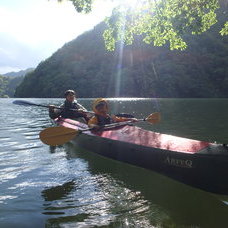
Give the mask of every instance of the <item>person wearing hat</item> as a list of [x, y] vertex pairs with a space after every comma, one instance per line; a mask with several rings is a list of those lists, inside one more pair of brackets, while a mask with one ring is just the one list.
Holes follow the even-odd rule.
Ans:
[[137, 120], [136, 118], [118, 117], [114, 115], [109, 115], [108, 113], [109, 109], [108, 107], [108, 103], [105, 99], [101, 98], [97, 98], [93, 103], [93, 105], [92, 107], [95, 114], [88, 122], [88, 126], [94, 128], [98, 128], [103, 125], [109, 124], [117, 122], [130, 121], [136, 122]]
[[57, 109], [53, 107], [55, 106], [50, 105], [49, 108], [49, 114], [50, 118], [54, 119], [60, 116], [64, 118], [66, 118], [75, 119], [83, 117], [85, 121], [82, 122], [87, 122], [88, 120], [86, 113], [87, 110], [82, 105], [78, 103], [75, 97], [75, 91], [73, 90], [68, 90], [64, 92], [65, 99], [64, 103], [59, 107], [62, 109]]

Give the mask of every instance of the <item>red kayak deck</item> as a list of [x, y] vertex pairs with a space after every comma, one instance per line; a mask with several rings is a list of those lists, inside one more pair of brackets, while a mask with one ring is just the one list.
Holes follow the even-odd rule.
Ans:
[[[112, 130], [107, 130], [100, 132], [94, 132], [96, 131], [91, 132], [89, 131], [84, 133], [92, 135], [96, 135], [101, 137], [125, 142], [139, 145], [149, 147], [178, 152], [189, 153], [193, 154], [198, 152], [212, 144], [208, 142], [195, 140], [164, 134], [159, 133], [150, 131], [134, 126], [126, 125], [118, 129]], [[70, 128], [76, 129], [87, 128], [87, 125], [81, 123], [77, 121], [69, 119], [63, 119], [58, 121], [59, 125]]]

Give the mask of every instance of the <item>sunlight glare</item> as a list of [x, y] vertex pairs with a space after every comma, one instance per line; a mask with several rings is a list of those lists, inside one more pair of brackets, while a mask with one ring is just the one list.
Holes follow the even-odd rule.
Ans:
[[138, 8], [138, 6], [142, 4], [143, 3], [139, 0], [122, 0], [121, 3], [121, 5], [126, 9], [124, 10], [129, 9], [134, 10]]

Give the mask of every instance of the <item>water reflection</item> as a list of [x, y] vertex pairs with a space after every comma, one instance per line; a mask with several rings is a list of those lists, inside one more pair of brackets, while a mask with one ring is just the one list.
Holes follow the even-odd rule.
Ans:
[[75, 185], [74, 180], [67, 182], [62, 185], [56, 186], [49, 188], [46, 189], [42, 191], [42, 196], [44, 197], [45, 201], [52, 201], [61, 199], [65, 197], [74, 189]]
[[91, 226], [91, 224], [102, 225], [108, 224], [112, 216], [107, 209], [109, 208], [109, 204], [103, 196], [103, 193], [99, 190], [98, 177], [92, 177], [89, 172], [85, 174], [77, 175], [77, 179], [73, 180], [57, 186], [51, 187], [42, 191], [42, 195], [45, 200], [44, 206], [44, 210], [43, 214], [49, 215], [50, 219], [47, 219], [46, 226], [49, 227], [65, 225], [67, 224], [79, 227], [82, 226], [84, 227]]
[[[126, 225], [130, 227], [150, 227], [152, 226], [159, 227], [225, 227], [228, 223], [228, 207], [214, 195], [185, 185], [150, 171], [139, 168], [101, 157], [91, 152], [85, 151], [68, 143], [66, 150], [68, 159], [76, 159], [79, 157], [85, 159], [88, 163], [89, 173], [97, 179], [94, 183], [94, 191], [99, 193], [100, 201], [106, 202], [104, 208], [107, 215], [113, 214], [113, 219], [109, 219], [109, 226], [118, 227], [125, 227]], [[84, 213], [88, 213], [90, 218], [94, 210], [92, 203], [90, 209], [84, 208]], [[88, 200], [89, 205], [92, 202]], [[94, 224], [94, 220], [90, 222]]]
[[[143, 219], [144, 220], [145, 213], [149, 213], [147, 202], [142, 198], [139, 193], [132, 191], [125, 187], [124, 187], [109, 175], [96, 173], [96, 174], [90, 172], [88, 165], [86, 169], [81, 169], [77, 167], [77, 173], [75, 173], [75, 179], [56, 186], [52, 186], [43, 190], [41, 194], [45, 201], [44, 204], [44, 210], [43, 214], [49, 216], [46, 223], [46, 227], [60, 226], [66, 224], [78, 227], [82, 226], [83, 227], [103, 226], [115, 223], [122, 223], [122, 218], [127, 223], [140, 222], [142, 219], [136, 219], [135, 216], [141, 214]], [[82, 158], [72, 158], [71, 153], [67, 153], [67, 158], [71, 161], [75, 160], [77, 161]], [[144, 222], [142, 227], [151, 227], [144, 221]], [[122, 216], [125, 214], [129, 214], [129, 216]], [[73, 167], [72, 171], [74, 171]]]

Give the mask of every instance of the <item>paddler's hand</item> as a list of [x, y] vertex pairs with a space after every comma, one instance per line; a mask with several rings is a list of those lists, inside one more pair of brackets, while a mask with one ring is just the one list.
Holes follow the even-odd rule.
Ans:
[[139, 121], [135, 118], [129, 118], [129, 121], [135, 122]]
[[49, 105], [48, 107], [50, 112], [54, 112], [54, 110], [55, 106], [53, 105]]
[[95, 124], [91, 124], [90, 123], [89, 128], [91, 128], [91, 130], [97, 130], [101, 129], [101, 126]]
[[82, 114], [86, 112], [82, 109], [78, 109], [77, 111], [78, 113], [82, 113]]

